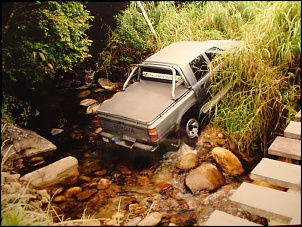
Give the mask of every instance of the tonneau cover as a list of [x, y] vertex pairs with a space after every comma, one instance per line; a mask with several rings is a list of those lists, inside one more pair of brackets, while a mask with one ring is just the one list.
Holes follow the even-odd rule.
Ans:
[[[141, 80], [129, 86], [125, 91], [121, 91], [115, 94], [110, 100], [110, 102], [105, 101], [97, 110], [97, 114], [101, 117], [102, 114], [106, 114], [114, 116], [121, 117], [147, 124], [152, 121], [160, 114], [171, 105], [175, 102], [172, 98], [172, 83], [164, 83], [155, 81]], [[179, 97], [183, 94], [188, 90], [185, 86], [179, 86], [175, 91], [175, 96]]]

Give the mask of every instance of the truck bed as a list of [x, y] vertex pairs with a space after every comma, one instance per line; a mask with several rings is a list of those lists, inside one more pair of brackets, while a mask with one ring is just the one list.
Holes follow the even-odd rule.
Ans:
[[[152, 121], [160, 114], [171, 105], [175, 102], [172, 98], [171, 91], [171, 84], [155, 81], [143, 80], [138, 81], [129, 86], [125, 91], [121, 91], [117, 93], [111, 98], [110, 102], [105, 101], [97, 110], [97, 114], [112, 116], [122, 117], [131, 120], [139, 121], [142, 123], [147, 124]], [[175, 96], [179, 97], [185, 93], [188, 89], [182, 85], [175, 90]], [[138, 106], [141, 108], [133, 108]]]

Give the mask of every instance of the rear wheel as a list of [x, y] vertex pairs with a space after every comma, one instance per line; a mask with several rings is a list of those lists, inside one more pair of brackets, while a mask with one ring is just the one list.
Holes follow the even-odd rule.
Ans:
[[182, 137], [187, 144], [194, 147], [198, 139], [199, 135], [200, 128], [197, 115], [190, 115], [184, 116], [184, 118], [182, 120], [180, 129], [180, 133]]

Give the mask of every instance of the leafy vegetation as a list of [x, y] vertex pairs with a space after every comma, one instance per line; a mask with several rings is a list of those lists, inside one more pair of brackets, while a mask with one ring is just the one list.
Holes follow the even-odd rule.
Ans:
[[234, 152], [249, 163], [266, 155], [268, 147], [274, 138], [282, 133], [299, 108], [300, 92], [301, 23], [301, 3], [293, 1], [280, 2], [273, 1], [257, 2], [239, 1], [198, 1], [177, 3], [172, 1], [142, 2], [145, 10], [159, 38], [155, 40], [146, 22], [136, 6], [136, 2], [131, 2], [129, 7], [116, 16], [117, 26], [108, 39], [107, 47], [100, 55], [100, 70], [109, 77], [117, 71], [121, 75], [127, 75], [133, 64], [140, 62], [156, 51], [169, 44], [176, 41], [187, 40], [230, 39], [241, 40], [243, 44], [235, 55], [223, 55], [224, 67], [223, 73], [215, 79], [211, 87], [211, 94], [215, 94], [224, 87], [230, 87], [229, 91], [216, 105], [212, 106], [211, 122], [217, 127], [221, 127], [234, 147]]
[[[84, 59], [87, 55], [92, 41], [88, 39], [85, 32], [90, 26], [93, 16], [89, 16], [89, 11], [85, 10], [85, 5], [80, 2], [63, 2], [47, 1], [45, 2], [15, 2], [11, 3], [12, 7], [2, 29], [2, 114], [6, 118], [10, 118], [10, 110], [7, 102], [12, 96], [14, 99], [24, 103], [29, 100], [22, 100], [13, 88], [17, 84], [21, 84], [23, 87], [30, 88], [35, 84], [49, 78], [53, 78], [57, 70], [68, 70], [76, 63]], [[24, 125], [26, 124], [26, 118], [17, 123]]]

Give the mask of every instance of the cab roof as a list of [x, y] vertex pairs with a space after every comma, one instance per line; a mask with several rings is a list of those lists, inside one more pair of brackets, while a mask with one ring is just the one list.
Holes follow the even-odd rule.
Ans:
[[209, 40], [205, 41], [181, 41], [175, 42], [165, 47], [146, 59], [143, 63], [150, 64], [150, 63], [154, 64], [158, 63], [171, 64], [180, 66], [180, 67], [190, 62], [200, 54], [205, 52], [212, 47], [216, 47], [223, 50], [228, 50], [233, 48], [237, 46], [239, 41], [231, 40]]

